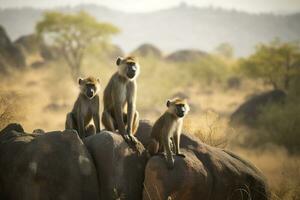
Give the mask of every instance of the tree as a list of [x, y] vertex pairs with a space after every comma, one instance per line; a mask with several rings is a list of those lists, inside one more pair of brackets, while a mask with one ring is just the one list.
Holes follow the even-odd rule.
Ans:
[[218, 45], [215, 50], [216, 53], [223, 56], [227, 58], [232, 58], [234, 55], [234, 49], [231, 44], [227, 43], [222, 43]]
[[277, 39], [268, 44], [261, 44], [256, 47], [256, 52], [245, 59], [241, 59], [240, 64], [240, 68], [243, 73], [252, 78], [259, 78], [272, 85], [274, 89], [279, 89], [288, 90], [290, 85], [291, 80], [299, 74], [300, 68], [300, 47], [298, 43], [282, 42]]
[[81, 74], [81, 67], [84, 56], [87, 48], [92, 44], [99, 42], [103, 42], [107, 41], [110, 36], [119, 32], [118, 28], [110, 24], [106, 23], [100, 23], [93, 17], [84, 12], [81, 12], [73, 14], [68, 14], [57, 12], [46, 12], [42, 20], [36, 24], [36, 32], [41, 36], [51, 41], [52, 44], [60, 50], [64, 58], [71, 70], [72, 76], [75, 81]]

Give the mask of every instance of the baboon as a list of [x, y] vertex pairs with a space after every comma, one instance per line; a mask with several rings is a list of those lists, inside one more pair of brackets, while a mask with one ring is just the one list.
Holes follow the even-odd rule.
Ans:
[[174, 159], [172, 155], [172, 149], [176, 155], [185, 157], [180, 151], [180, 137], [182, 129], [183, 119], [186, 115], [190, 109], [186, 99], [175, 98], [172, 100], [167, 100], [167, 109], [163, 115], [154, 123], [151, 134], [151, 140], [148, 145], [147, 148], [151, 156], [159, 153], [163, 153], [166, 156], [168, 169], [172, 169], [174, 166]]
[[[98, 93], [100, 89], [100, 80], [93, 77], [89, 77], [84, 79], [80, 78], [79, 77], [78, 82], [80, 89], [80, 93], [73, 107], [72, 111], [67, 114], [65, 126], [66, 129], [72, 129], [76, 130], [81, 138], [83, 138], [92, 134], [99, 133], [101, 129], [100, 121], [100, 117], [99, 110], [100, 106]], [[93, 120], [94, 126], [90, 124], [92, 118]]]
[[[140, 68], [138, 63], [134, 57], [128, 57], [124, 58], [118, 57], [116, 63], [118, 67], [118, 71], [114, 73], [104, 91], [103, 104], [104, 102], [104, 109], [102, 117], [102, 122], [106, 129], [113, 132], [117, 130], [124, 138], [128, 142], [133, 142], [135, 145], [136, 141], [134, 135], [138, 127], [139, 119], [139, 114], [136, 110], [136, 99], [137, 87], [136, 78], [138, 77]], [[127, 111], [125, 114], [125, 107], [127, 104]]]

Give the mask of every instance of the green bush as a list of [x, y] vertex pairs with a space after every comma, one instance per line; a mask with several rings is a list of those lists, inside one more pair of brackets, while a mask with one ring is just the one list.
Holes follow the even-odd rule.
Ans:
[[262, 113], [259, 117], [257, 121], [258, 125], [258, 133], [254, 135], [259, 139], [258, 142], [261, 143], [271, 142], [286, 147], [289, 152], [294, 153], [300, 153], [300, 106], [299, 102], [300, 86], [300, 78], [294, 78], [291, 83], [287, 98], [284, 104], [271, 104], [266, 106], [262, 108]]
[[192, 79], [200, 81], [200, 83], [204, 84], [211, 85], [215, 83], [223, 83], [228, 77], [230, 69], [228, 63], [223, 59], [217, 56], [209, 55], [200, 59], [195, 62], [186, 63], [184, 67], [185, 69], [189, 71], [190, 74]]
[[259, 117], [258, 122], [258, 132], [259, 138], [266, 142], [271, 142], [276, 144], [285, 146], [290, 152], [300, 152], [300, 104], [294, 101], [289, 100], [283, 105], [269, 105], [264, 108], [262, 113]]

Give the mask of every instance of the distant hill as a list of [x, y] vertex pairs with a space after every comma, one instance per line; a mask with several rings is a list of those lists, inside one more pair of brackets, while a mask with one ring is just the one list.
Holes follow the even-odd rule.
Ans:
[[148, 56], [152, 56], [158, 58], [162, 58], [163, 56], [161, 50], [156, 47], [150, 44], [144, 44], [140, 45], [137, 49], [136, 48], [133, 52], [129, 53], [135, 56], [142, 56], [144, 57]]
[[[102, 21], [110, 22], [118, 26], [123, 32], [117, 36], [112, 40], [128, 53], [144, 43], [149, 43], [155, 45], [165, 53], [169, 53], [179, 49], [197, 49], [205, 51], [211, 51], [219, 44], [223, 42], [230, 42], [234, 47], [237, 56], [246, 55], [252, 52], [255, 45], [260, 42], [266, 42], [278, 37], [284, 40], [300, 40], [300, 14], [284, 15], [262, 14], [250, 14], [241, 12], [209, 8], [201, 8], [183, 5], [165, 10], [158, 11], [147, 13], [127, 13], [94, 5], [84, 5], [70, 8], [66, 7], [56, 9], [58, 10], [71, 12], [81, 10], [85, 10], [97, 18]], [[21, 35], [33, 32], [35, 23], [41, 18], [43, 10], [29, 8], [21, 9], [8, 9], [0, 10], [0, 24], [4, 26], [11, 38], [15, 39]]]
[[176, 62], [187, 62], [192, 60], [196, 60], [204, 57], [207, 56], [207, 53], [197, 50], [180, 50], [172, 53], [166, 57], [166, 60]]

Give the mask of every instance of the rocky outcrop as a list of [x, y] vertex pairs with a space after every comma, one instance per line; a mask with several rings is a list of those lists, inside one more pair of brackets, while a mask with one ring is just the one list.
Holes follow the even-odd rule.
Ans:
[[19, 124], [10, 124], [0, 132], [0, 199], [11, 200], [45, 200], [56, 199], [67, 200], [71, 199], [76, 200], [95, 199], [99, 199], [97, 175], [93, 162], [86, 148], [75, 132], [71, 131], [63, 131], [65, 132], [56, 131], [43, 134], [27, 134]]
[[127, 144], [119, 134], [106, 131], [84, 138], [85, 147], [75, 132], [71, 131], [43, 133], [39, 131], [34, 134], [26, 134], [21, 126], [16, 124], [11, 124], [0, 132], [0, 199], [34, 199], [103, 199], [108, 200], [117, 199], [140, 200], [157, 200], [166, 199], [179, 200], [183, 199], [187, 200], [200, 199], [207, 200], [212, 199], [217, 200], [230, 199], [239, 200], [246, 199], [265, 200], [269, 199], [269, 192], [267, 184], [261, 172], [248, 162], [231, 152], [206, 145], [192, 135], [182, 134], [181, 141], [181, 148], [186, 158], [175, 156], [175, 164], [173, 169], [168, 169], [164, 156], [154, 156], [150, 158], [144, 148], [149, 141], [152, 125], [147, 121], [141, 121], [136, 137], [141, 141], [135, 147]]
[[9, 67], [17, 68], [21, 68], [25, 66], [26, 65], [25, 60], [25, 58], [21, 50], [14, 44], [11, 41], [6, 33], [6, 32], [2, 26], [0, 26], [0, 71], [4, 72], [7, 71]]
[[274, 104], [283, 103], [286, 97], [286, 95], [284, 91], [278, 90], [273, 90], [254, 96], [248, 100], [238, 107], [236, 111], [231, 115], [231, 122], [234, 124], [241, 124], [246, 125], [251, 127], [255, 126], [256, 123], [258, 118], [262, 111], [262, 108], [268, 104]]
[[[181, 134], [181, 148], [186, 157], [184, 158], [175, 156], [175, 167], [171, 170], [167, 169], [165, 158], [161, 156], [153, 156], [148, 162], [145, 171], [145, 176], [143, 198], [147, 200], [171, 199], [173, 200], [178, 199], [192, 200], [200, 197], [204, 200], [212, 199], [216, 200], [231, 199], [239, 200], [246, 199], [264, 200], [269, 199], [269, 190], [265, 179], [261, 172], [251, 164], [233, 153], [219, 148], [212, 147], [203, 143], [194, 136], [186, 134]], [[139, 127], [145, 131], [139, 132], [137, 136], [146, 146], [149, 141], [150, 135], [150, 123], [144, 122]]]

